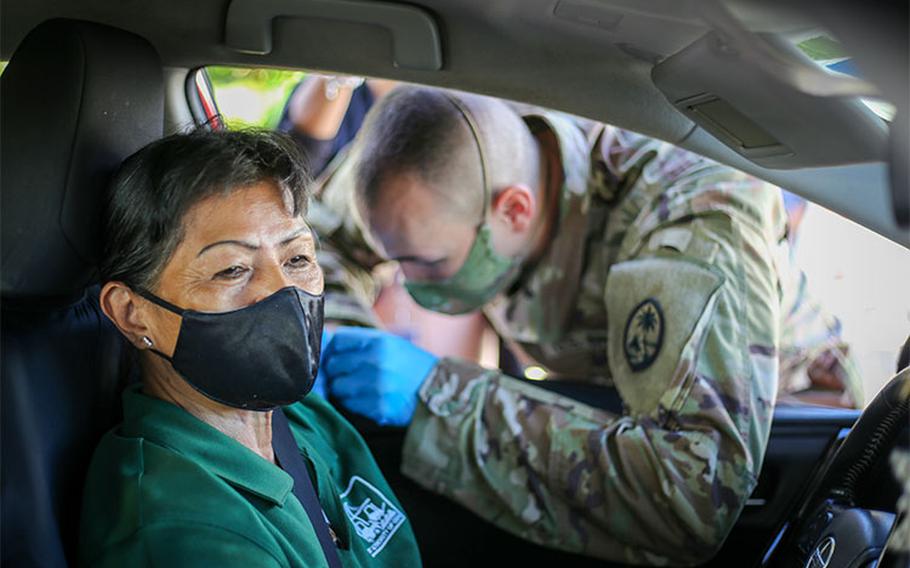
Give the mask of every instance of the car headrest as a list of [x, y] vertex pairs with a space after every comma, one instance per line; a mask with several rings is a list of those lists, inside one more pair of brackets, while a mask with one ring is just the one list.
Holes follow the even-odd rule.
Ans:
[[58, 19], [44, 22], [29, 33], [13, 55], [0, 80], [0, 249], [0, 294], [4, 300], [71, 301], [93, 281], [101, 249], [101, 226], [102, 200], [108, 180], [123, 159], [163, 134], [164, 114], [162, 68], [157, 52], [145, 39], [127, 32], [95, 23]]

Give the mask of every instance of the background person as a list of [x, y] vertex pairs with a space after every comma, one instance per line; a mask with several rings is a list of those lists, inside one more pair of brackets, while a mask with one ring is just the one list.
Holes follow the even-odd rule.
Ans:
[[333, 159], [348, 146], [362, 126], [363, 120], [373, 104], [398, 85], [396, 81], [337, 75], [325, 75], [311, 74], [298, 83], [287, 100], [280, 116], [278, 130], [291, 135], [304, 151], [311, 175], [317, 178]]

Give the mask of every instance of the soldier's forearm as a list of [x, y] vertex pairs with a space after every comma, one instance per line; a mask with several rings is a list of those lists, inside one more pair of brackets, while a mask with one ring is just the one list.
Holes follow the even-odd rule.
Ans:
[[735, 431], [722, 403], [702, 380], [694, 386], [701, 401], [715, 402], [698, 418], [675, 430], [664, 429], [654, 421], [635, 421], [587, 406], [511, 378], [464, 363], [444, 360], [421, 390], [422, 401], [405, 443], [403, 471], [420, 484], [450, 497], [491, 522], [522, 537], [544, 545], [616, 561], [639, 563], [656, 563], [665, 558], [695, 563], [710, 557], [725, 537], [753, 486], [755, 477], [745, 443], [723, 432]]

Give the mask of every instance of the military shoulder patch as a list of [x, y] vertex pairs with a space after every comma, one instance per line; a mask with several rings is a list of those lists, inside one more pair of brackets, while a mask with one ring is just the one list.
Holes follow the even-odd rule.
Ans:
[[624, 354], [630, 367], [633, 372], [640, 372], [651, 366], [659, 354], [663, 343], [664, 327], [664, 316], [659, 302], [654, 298], [648, 298], [637, 305], [632, 311], [626, 323], [623, 341]]

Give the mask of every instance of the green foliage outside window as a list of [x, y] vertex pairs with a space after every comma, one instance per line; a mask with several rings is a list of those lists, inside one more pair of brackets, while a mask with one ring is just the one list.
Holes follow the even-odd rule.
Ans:
[[217, 66], [211, 66], [206, 69], [212, 83], [217, 104], [229, 128], [239, 128], [253, 126], [272, 128], [277, 127], [284, 104], [296, 85], [305, 77], [305, 72], [274, 69], [259, 69]]

